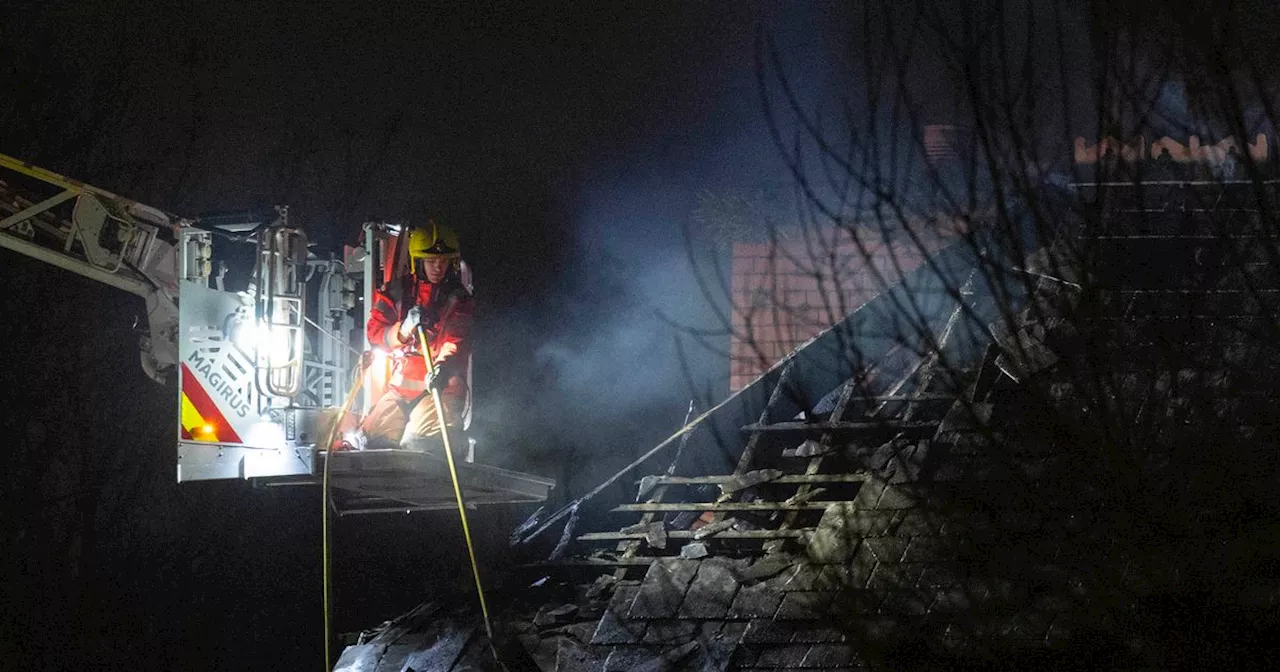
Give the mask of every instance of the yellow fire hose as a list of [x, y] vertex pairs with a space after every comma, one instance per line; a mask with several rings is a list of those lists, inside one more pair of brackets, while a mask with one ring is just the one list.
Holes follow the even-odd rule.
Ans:
[[[491, 650], [497, 659], [495, 640], [473, 542], [471, 536], [464, 498], [456, 468], [447, 426], [443, 403], [438, 389], [432, 385], [429, 389], [436, 412], [447, 463], [453, 487], [461, 523], [483, 619]], [[423, 327], [417, 326], [419, 342], [422, 346], [422, 354], [428, 373], [428, 380], [432, 380], [436, 374], [436, 367], [427, 336]]]
[[362, 365], [360, 370], [343, 405], [330, 430], [327, 443], [323, 444], [325, 448], [325, 460], [322, 479], [322, 554], [324, 629], [324, 641], [325, 671], [330, 670], [332, 637], [331, 614], [331, 592], [332, 588], [331, 569], [331, 554], [329, 513], [330, 473], [332, 447], [337, 437], [338, 429], [349, 411], [352, 403], [363, 383], [366, 373]]
[[[331, 607], [332, 578], [331, 573], [331, 547], [329, 529], [330, 452], [336, 439], [339, 426], [349, 411], [354, 398], [361, 388], [365, 375], [363, 368], [351, 389], [330, 431], [326, 447], [326, 456], [322, 479], [322, 514], [324, 638], [325, 671], [330, 670], [332, 640]], [[443, 403], [436, 387], [431, 387], [430, 392], [440, 428], [447, 463], [450, 474], [483, 620], [491, 651], [501, 665], [501, 660], [497, 656], [495, 639], [470, 530], [464, 497], [458, 476], [446, 422]], [[436, 375], [436, 367], [424, 329], [419, 325], [418, 336], [423, 350], [422, 355], [428, 371], [428, 381]]]

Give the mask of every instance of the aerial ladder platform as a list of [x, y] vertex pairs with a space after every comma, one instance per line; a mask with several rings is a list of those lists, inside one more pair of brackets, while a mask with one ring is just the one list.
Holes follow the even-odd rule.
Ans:
[[[181, 482], [244, 478], [270, 486], [319, 483], [329, 455], [323, 444], [334, 428], [354, 425], [354, 413], [343, 417], [339, 410], [358, 375], [363, 377], [358, 408], [367, 409], [385, 381], [386, 359], [363, 340], [364, 316], [375, 288], [396, 270], [395, 262], [403, 253], [398, 226], [381, 222], [365, 222], [361, 244], [323, 258], [313, 252], [303, 229], [291, 223], [287, 208], [205, 217], [182, 218], [0, 153], [0, 247], [133, 294], [144, 300], [148, 326], [139, 341], [141, 367], [152, 380], [175, 387], [178, 413], [175, 419], [176, 479]], [[442, 456], [401, 450], [335, 451], [329, 465], [334, 507], [340, 515], [454, 508], [454, 497]], [[555, 483], [550, 479], [462, 460], [456, 466], [470, 505], [544, 502]], [[250, 246], [253, 270], [234, 278], [219, 254], [224, 245]]]

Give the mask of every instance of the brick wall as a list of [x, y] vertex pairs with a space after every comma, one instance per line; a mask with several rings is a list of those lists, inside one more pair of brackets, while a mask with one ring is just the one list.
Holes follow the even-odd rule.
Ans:
[[820, 240], [814, 234], [804, 235], [799, 230], [781, 231], [774, 242], [733, 244], [731, 265], [732, 332], [730, 346], [730, 391], [740, 390], [782, 358], [915, 269], [931, 254], [955, 239], [954, 229], [928, 236], [920, 246], [907, 240], [889, 242], [872, 235], [858, 245], [847, 233], [837, 232], [834, 237]]

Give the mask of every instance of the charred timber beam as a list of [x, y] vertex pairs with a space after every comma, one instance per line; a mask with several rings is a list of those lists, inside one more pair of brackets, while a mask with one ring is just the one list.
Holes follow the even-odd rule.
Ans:
[[955, 401], [958, 397], [954, 394], [927, 394], [911, 395], [891, 394], [889, 395], [861, 396], [851, 397], [847, 403], [870, 402], [880, 402], [884, 401], [893, 402], [918, 402], [941, 401]]
[[638, 557], [611, 559], [599, 559], [569, 558], [560, 560], [532, 563], [523, 566], [524, 568], [537, 569], [544, 569], [550, 567], [594, 567], [607, 568], [651, 565], [656, 558], [639, 556]]
[[932, 430], [937, 427], [939, 421], [924, 421], [904, 422], [892, 419], [861, 422], [783, 422], [768, 424], [755, 424], [743, 426], [740, 431], [747, 432], [788, 433], [851, 433], [894, 430], [902, 431], [921, 430]]
[[[784, 484], [842, 483], [863, 482], [869, 477], [866, 473], [847, 473], [845, 474], [821, 474], [807, 475], [803, 474], [785, 475], [766, 481], [761, 485]], [[723, 475], [719, 476], [686, 477], [666, 476], [654, 477], [654, 484], [679, 485], [707, 485], [724, 483], [733, 480], [734, 476]]]
[[717, 503], [713, 502], [693, 503], [680, 502], [664, 503], [641, 503], [620, 505], [612, 509], [613, 512], [659, 512], [704, 511], [720, 512], [729, 511], [786, 511], [809, 510], [825, 510], [832, 502], [823, 502], [789, 504], [769, 502], [729, 502]]
[[[723, 531], [705, 537], [705, 539], [724, 540], [751, 540], [755, 539], [764, 540], [779, 538], [794, 538], [802, 536], [804, 532], [813, 530], [813, 528], [798, 528], [797, 529], [769, 530]], [[602, 542], [633, 539], [644, 540], [646, 536], [642, 533], [602, 532], [600, 533], [588, 533], [578, 536], [577, 540], [586, 542], [597, 541]], [[669, 539], [695, 539], [696, 530], [677, 530], [666, 532]]]

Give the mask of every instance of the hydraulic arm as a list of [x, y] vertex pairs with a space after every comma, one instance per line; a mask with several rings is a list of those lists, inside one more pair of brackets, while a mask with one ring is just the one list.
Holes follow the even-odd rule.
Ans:
[[142, 297], [146, 304], [149, 334], [140, 339], [141, 363], [146, 374], [162, 383], [177, 369], [179, 312], [176, 299], [179, 279], [207, 279], [210, 271], [211, 240], [208, 234], [179, 235], [185, 222], [162, 211], [26, 163], [0, 153], [0, 246]]

